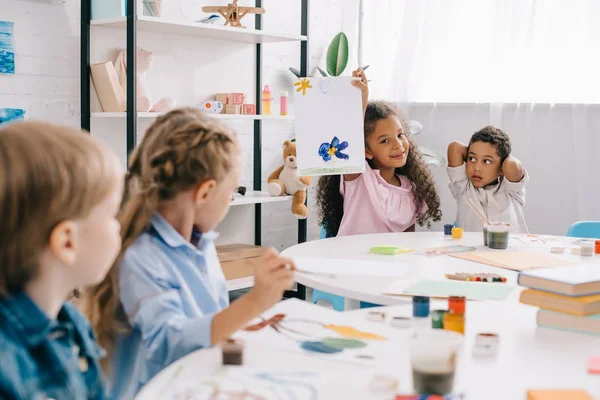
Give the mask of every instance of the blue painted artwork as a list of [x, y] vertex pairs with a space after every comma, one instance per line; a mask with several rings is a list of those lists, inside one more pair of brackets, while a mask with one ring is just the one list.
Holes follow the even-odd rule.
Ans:
[[24, 120], [25, 114], [25, 110], [21, 109], [7, 108], [0, 108], [0, 125], [6, 123], [15, 121]]
[[0, 74], [14, 74], [15, 72], [14, 36], [13, 34], [14, 30], [14, 23], [12, 22], [0, 21]]

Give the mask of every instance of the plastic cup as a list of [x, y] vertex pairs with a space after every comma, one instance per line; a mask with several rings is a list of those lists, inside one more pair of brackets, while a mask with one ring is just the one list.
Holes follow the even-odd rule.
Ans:
[[437, 329], [416, 332], [411, 339], [410, 348], [411, 365], [413, 378], [413, 387], [415, 392], [419, 394], [425, 394], [446, 395], [452, 393], [454, 385], [454, 380], [459, 352], [463, 343], [463, 336], [456, 332]]
[[492, 249], [504, 249], [508, 248], [509, 236], [509, 226], [502, 222], [493, 222], [487, 226], [487, 246]]

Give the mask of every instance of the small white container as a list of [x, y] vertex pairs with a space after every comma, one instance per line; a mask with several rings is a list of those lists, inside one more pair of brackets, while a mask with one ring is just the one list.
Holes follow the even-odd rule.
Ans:
[[595, 247], [595, 243], [591, 241], [586, 241], [581, 243], [581, 255], [584, 256], [593, 256], [594, 254]]

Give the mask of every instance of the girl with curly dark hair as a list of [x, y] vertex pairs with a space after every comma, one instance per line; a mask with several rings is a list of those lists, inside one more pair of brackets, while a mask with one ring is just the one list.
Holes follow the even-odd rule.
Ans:
[[368, 91], [367, 80], [363, 70], [353, 71], [353, 76], [361, 78], [355, 83], [363, 92], [365, 147], [366, 164], [364, 173], [326, 176], [320, 178], [317, 187], [317, 203], [319, 222], [326, 231], [328, 237], [359, 234], [415, 231], [415, 224], [431, 226], [431, 221], [441, 220], [440, 200], [430, 171], [415, 143], [410, 137], [406, 123], [399, 112], [389, 103], [377, 101], [368, 102]]

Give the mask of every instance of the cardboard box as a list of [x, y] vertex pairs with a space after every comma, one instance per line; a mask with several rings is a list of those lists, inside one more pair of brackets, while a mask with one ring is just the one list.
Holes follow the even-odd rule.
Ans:
[[241, 114], [241, 107], [242, 106], [238, 105], [227, 104], [225, 107], [225, 114]]
[[243, 104], [242, 107], [242, 114], [247, 115], [255, 115], [256, 113], [256, 105], [254, 104]]
[[242, 244], [233, 244], [231, 245], [217, 246], [217, 254], [226, 280], [238, 279], [255, 275], [254, 266], [250, 261], [262, 256], [267, 250], [265, 247]]

